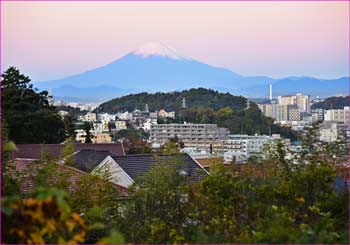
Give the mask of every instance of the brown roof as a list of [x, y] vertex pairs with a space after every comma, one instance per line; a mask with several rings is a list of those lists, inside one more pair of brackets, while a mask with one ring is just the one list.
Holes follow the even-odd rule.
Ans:
[[217, 164], [222, 165], [223, 163], [223, 157], [210, 157], [206, 158], [200, 158], [194, 159], [198, 162], [204, 167], [209, 167], [209, 168], [214, 166], [215, 165], [219, 165]]
[[[20, 158], [31, 159], [40, 159], [43, 151], [51, 158], [58, 158], [62, 155], [62, 151], [64, 147], [64, 144], [20, 144], [16, 146], [17, 150], [12, 153], [12, 159]], [[122, 156], [125, 155], [123, 144], [119, 143], [94, 144], [93, 144], [75, 143], [77, 144], [73, 144], [76, 151], [88, 149], [109, 151], [111, 153], [118, 156]]]
[[[45, 163], [28, 159], [17, 159], [13, 162], [17, 171], [20, 175], [20, 189], [21, 193], [25, 195], [31, 193], [37, 186], [33, 179], [37, 175], [38, 171]], [[52, 172], [52, 174], [49, 174], [47, 182], [53, 185], [58, 182], [62, 180], [61, 174], [64, 174], [65, 178], [69, 185], [68, 188], [69, 191], [74, 191], [77, 183], [81, 180], [81, 178], [87, 175], [88, 173], [82, 171], [72, 167], [64, 165], [59, 164], [55, 164], [54, 167], [55, 168]], [[123, 195], [127, 193], [127, 189], [117, 184], [111, 183], [119, 192]]]

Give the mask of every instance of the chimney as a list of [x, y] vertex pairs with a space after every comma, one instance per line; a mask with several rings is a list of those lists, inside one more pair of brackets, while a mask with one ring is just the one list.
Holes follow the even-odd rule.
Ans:
[[270, 102], [271, 102], [273, 98], [272, 95], [272, 84], [270, 80], [270, 83], [269, 90], [270, 88], [269, 93]]

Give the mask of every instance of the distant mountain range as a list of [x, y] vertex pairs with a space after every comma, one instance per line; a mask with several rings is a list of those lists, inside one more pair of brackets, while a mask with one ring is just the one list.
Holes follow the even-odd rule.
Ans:
[[258, 98], [264, 98], [268, 97], [269, 91], [269, 83], [273, 83], [273, 95], [275, 96], [300, 92], [314, 96], [319, 96], [323, 97], [335, 95], [340, 93], [344, 94], [348, 94], [349, 90], [349, 77], [344, 77], [336, 79], [320, 79], [309, 77], [290, 77], [279, 79], [274, 79], [264, 76], [257, 76], [253, 77], [243, 76], [227, 69], [209, 65], [178, 54], [175, 50], [160, 43], [149, 43], [107, 65], [88, 71], [61, 79], [35, 83], [35, 87], [52, 91], [55, 98], [60, 98], [70, 100], [93, 102], [104, 101], [109, 99], [136, 92], [178, 91], [191, 88], [204, 87], [234, 94]]

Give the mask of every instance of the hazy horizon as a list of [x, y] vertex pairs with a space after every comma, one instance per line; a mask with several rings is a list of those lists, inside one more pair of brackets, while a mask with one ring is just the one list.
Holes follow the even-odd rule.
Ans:
[[136, 49], [145, 43], [152, 41], [160, 41], [175, 48], [180, 54], [211, 65], [227, 68], [234, 72], [247, 76], [261, 75], [276, 78], [290, 76], [311, 76], [319, 78], [335, 78], [349, 76], [349, 2], [223, 2], [217, 3], [205, 2], [52, 2], [2, 2], [2, 58], [2, 70], [13, 64], [35, 81], [57, 79], [80, 73], [109, 63]]

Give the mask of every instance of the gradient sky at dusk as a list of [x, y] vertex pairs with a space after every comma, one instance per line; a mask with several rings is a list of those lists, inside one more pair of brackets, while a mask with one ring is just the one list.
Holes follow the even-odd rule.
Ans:
[[56, 79], [75, 74], [106, 64], [134, 50], [141, 45], [150, 41], [161, 41], [173, 47], [181, 54], [212, 65], [225, 67], [243, 75], [265, 75], [276, 77], [295, 75], [314, 76], [320, 78], [334, 78], [349, 75], [349, 2], [250, 2], [246, 3], [238, 2], [162, 2], [45, 2], [2, 2], [2, 44], [1, 48], [2, 70], [13, 64], [34, 80]]

